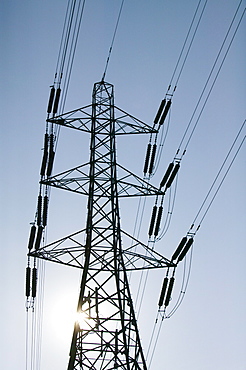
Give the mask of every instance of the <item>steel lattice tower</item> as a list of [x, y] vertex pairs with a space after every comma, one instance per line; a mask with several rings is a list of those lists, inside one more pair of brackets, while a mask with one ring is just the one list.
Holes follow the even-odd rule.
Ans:
[[123, 369], [131, 370], [147, 368], [141, 343], [128, 282], [127, 271], [139, 269], [173, 267], [173, 263], [121, 229], [120, 225], [119, 204], [119, 197], [138, 196], [144, 196], [161, 194], [160, 190], [154, 187], [125, 168], [116, 163], [116, 135], [129, 134], [149, 133], [154, 132], [152, 128], [114, 105], [114, 96], [113, 85], [102, 81], [94, 85], [92, 100], [92, 104], [79, 109], [48, 120], [49, 122], [90, 133], [90, 161], [82, 165], [59, 174], [50, 176], [42, 179], [41, 183], [88, 196], [86, 228], [29, 253], [32, 256], [83, 269], [80, 291], [77, 310], [83, 317], [83, 323], [77, 321], [74, 326], [68, 366], [67, 370], [90, 369], [96, 370], [103, 369]]

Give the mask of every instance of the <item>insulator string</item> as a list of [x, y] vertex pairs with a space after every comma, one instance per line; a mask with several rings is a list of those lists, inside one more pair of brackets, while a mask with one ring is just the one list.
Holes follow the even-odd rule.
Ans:
[[[162, 155], [164, 147], [166, 141], [170, 126], [171, 116], [171, 110], [168, 115], [168, 121], [166, 129], [164, 129], [164, 125], [161, 134], [160, 142], [158, 146], [158, 147], [154, 169], [152, 176], [153, 177], [157, 171], [157, 170], [159, 167], [160, 162]], [[157, 140], [157, 135], [159, 134], [156, 134], [156, 142]]]
[[[180, 293], [176, 302], [174, 306], [171, 311], [167, 315], [164, 310], [162, 315], [162, 319], [161, 324], [163, 319], [169, 318], [174, 315], [174, 314], [180, 306], [184, 298], [185, 293], [189, 282], [191, 271], [193, 251], [193, 245], [190, 252], [189, 265], [187, 275], [186, 274], [186, 259], [185, 257], [183, 276]], [[199, 224], [199, 228], [207, 213], [220, 189], [227, 175], [239, 152], [245, 140], [245, 135], [240, 143], [240, 144], [233, 157], [216, 191], [203, 215]], [[216, 182], [232, 151], [235, 145], [244, 126], [246, 121], [245, 120], [240, 128], [238, 133], [227, 155], [224, 160], [220, 169], [206, 197], [204, 202], [202, 203], [202, 207], [200, 207], [199, 211], [193, 223], [194, 224], [198, 216], [201, 211], [203, 206]], [[154, 345], [151, 356], [149, 366], [150, 366], [152, 361], [154, 352], [157, 344], [160, 331], [161, 323], [160, 325]], [[153, 334], [155, 329], [154, 327], [149, 346], [148, 353], [152, 343], [153, 339]], [[190, 229], [187, 234], [189, 236]], [[195, 233], [192, 234], [195, 235]]]
[[[175, 305], [171, 311], [171, 312], [164, 317], [168, 318], [171, 317], [176, 311], [182, 302], [184, 294], [187, 288], [188, 282], [190, 276], [192, 260], [192, 254], [193, 246], [191, 249], [190, 255], [190, 259], [186, 282], [185, 284], [185, 269], [184, 271], [183, 280], [179, 297]], [[240, 143], [240, 144], [233, 157], [225, 173], [216, 190], [214, 195], [211, 200], [199, 224], [199, 226], [200, 226], [213, 202], [225, 179], [241, 148], [245, 140], [245, 136], [244, 136]], [[202, 207], [200, 207], [199, 211], [193, 223], [194, 224], [205, 203], [211, 191], [215, 184], [218, 177], [226, 163], [231, 152], [244, 126], [246, 121], [245, 120], [242, 126], [241, 126], [239, 131], [224, 161], [212, 185], [209, 190], [209, 191], [202, 204]], [[190, 231], [190, 229], [187, 234], [189, 235]], [[192, 234], [195, 235], [195, 233]]]
[[193, 245], [191, 248], [189, 260], [189, 265], [187, 274], [187, 278], [186, 275], [186, 257], [185, 260], [184, 264], [183, 277], [180, 292], [177, 301], [172, 309], [169, 314], [165, 315], [164, 319], [165, 318], [170, 318], [177, 310], [181, 304], [184, 298], [186, 292], [190, 277], [191, 271], [192, 262], [193, 252]]
[[171, 219], [173, 213], [175, 202], [177, 191], [178, 181], [178, 177], [177, 175], [175, 182], [174, 193], [172, 201], [171, 198], [172, 198], [171, 196], [172, 192], [171, 191], [172, 189], [170, 188], [169, 202], [167, 214], [166, 219], [164, 224], [163, 229], [160, 234], [156, 239], [156, 242], [160, 241], [165, 235], [166, 234], [168, 230], [170, 225]]
[[[42, 311], [43, 297], [38, 302], [38, 309], [32, 314], [32, 333], [31, 368], [40, 368], [40, 354], [41, 332], [42, 315], [37, 316], [37, 311]], [[60, 112], [63, 111], [67, 94], [75, 53], [79, 32], [83, 11], [85, 2], [84, 0], [80, 18], [78, 18], [78, 12], [76, 17], [75, 26], [72, 38], [71, 48], [69, 52], [68, 61], [66, 72], [63, 95]], [[72, 20], [71, 18], [74, 14], [75, 1], [70, 11], [69, 20], [69, 27], [66, 36], [64, 27], [64, 34], [65, 40], [64, 49], [61, 56], [61, 50], [60, 48], [58, 60], [62, 58], [61, 65], [57, 83], [60, 85], [65, 65], [65, 58], [68, 51], [69, 42], [68, 39], [71, 34]], [[158, 331], [150, 361], [151, 364], [159, 336], [163, 319], [172, 316], [182, 302], [184, 295], [183, 287], [187, 288], [188, 280], [185, 281], [185, 271], [184, 273], [181, 291], [178, 301], [168, 316], [163, 315]], [[219, 73], [244, 14], [245, 9], [231, 41], [218, 72], [196, 122], [186, 144], [185, 151], [192, 136], [205, 106], [212, 90]], [[244, 137], [226, 172], [204, 214], [200, 222], [201, 223], [206, 215], [235, 159], [246, 137]], [[167, 135], [170, 119], [170, 114], [166, 131], [163, 129], [160, 142], [163, 143], [158, 149], [156, 159], [156, 165], [153, 172], [153, 175], [159, 165], [164, 143]], [[102, 80], [103, 80], [106, 74], [119, 22], [124, 1], [122, 1], [107, 60]], [[135, 223], [134, 230], [139, 236], [142, 223], [146, 197], [145, 196], [142, 212], [140, 213], [140, 201]], [[177, 85], [182, 72], [199, 24], [207, 1], [206, 1], [203, 10], [194, 33], [176, 82]], [[200, 0], [194, 16], [179, 58], [172, 77], [171, 82], [174, 77], [189, 35], [199, 7], [202, 0]], [[56, 148], [60, 130], [60, 126], [53, 129], [53, 123], [50, 130], [51, 135], [54, 131], [54, 147]], [[194, 221], [195, 222], [208, 198], [217, 179], [222, 169], [221, 168], [200, 209]], [[139, 306], [140, 311], [148, 277], [149, 270], [147, 270], [144, 281]], [[42, 265], [39, 264], [39, 286], [41, 282], [40, 292], [42, 297], [43, 287], [42, 272]], [[50, 187], [41, 185], [40, 188], [40, 195], [50, 194]], [[166, 232], [166, 220], [162, 233], [153, 243], [153, 249], [156, 242], [160, 240]], [[168, 214], [171, 206], [171, 188], [169, 201]], [[28, 360], [28, 351], [26, 348], [26, 368]], [[35, 219], [40, 216], [39, 209], [36, 213]], [[153, 332], [151, 338], [151, 342], [154, 335], [156, 326], [154, 326]], [[137, 231], [137, 220], [140, 214], [139, 225]], [[28, 343], [28, 321], [27, 324], [27, 336], [26, 340]], [[229, 152], [222, 166], [223, 167], [230, 153]], [[139, 285], [139, 291], [142, 284], [142, 276]], [[34, 298], [30, 304], [34, 308]], [[174, 206], [175, 194], [172, 205], [172, 211]], [[161, 202], [161, 207], [165, 198], [162, 197]], [[46, 127], [46, 132], [48, 132], [48, 123]], [[155, 140], [155, 145], [157, 141], [157, 134]], [[68, 11], [67, 9], [66, 20], [68, 16]], [[190, 270], [189, 268], [188, 279], [190, 275]], [[77, 22], [78, 21], [78, 27], [76, 32]], [[177, 186], [177, 176], [176, 178], [176, 188]], [[44, 239], [46, 234], [42, 234]], [[222, 43], [221, 51], [224, 46]], [[191, 257], [190, 258], [190, 268], [191, 266]], [[207, 86], [205, 85], [203, 92]], [[34, 327], [36, 333], [34, 335]], [[167, 226], [168, 229], [170, 220]], [[34, 267], [36, 266], [34, 260]], [[95, 281], [94, 277], [91, 278]], [[213, 67], [211, 73], [213, 73]], [[192, 250], [190, 255], [192, 256]], [[186, 266], [186, 261], [184, 267]], [[157, 196], [156, 203], [158, 198]], [[27, 316], [28, 318], [28, 309]]]
[[[200, 0], [197, 6], [190, 25], [184, 42], [173, 73], [170, 82], [169, 86], [166, 93], [165, 98], [162, 102], [166, 101], [167, 96], [168, 100], [171, 104], [171, 100], [182, 72], [191, 48], [193, 42], [198, 28], [200, 24], [207, 2], [206, 0], [202, 10], [194, 31], [191, 38], [185, 57], [178, 75], [176, 83], [171, 95], [169, 91], [171, 87], [172, 82], [174, 78], [180, 62], [190, 35], [193, 26], [201, 3], [201, 0]], [[155, 135], [155, 143], [157, 142], [157, 138], [161, 127], [162, 135], [164, 135], [163, 142], [161, 138], [158, 150], [156, 162], [153, 169], [154, 169], [153, 173], [149, 173], [149, 178], [153, 177], [158, 167], [162, 153], [163, 149], [167, 136], [170, 123], [170, 113], [169, 116], [168, 124], [166, 132], [163, 125], [159, 123], [158, 131]], [[154, 124], [153, 129], [157, 125], [161, 115], [160, 107], [155, 120], [154, 119]], [[153, 135], [151, 132], [149, 144], [152, 140]], [[165, 132], [165, 136], [164, 133]]]
[[[201, 109], [197, 119], [193, 127], [190, 135], [187, 141], [181, 157], [177, 157], [182, 145], [190, 127], [196, 112], [200, 104], [202, 98], [204, 94], [211, 77], [224, 46], [227, 39], [239, 9], [242, 2], [241, 0], [237, 8], [232, 20], [225, 37], [223, 41], [214, 63], [208, 77], [204, 87], [200, 96], [197, 103], [190, 120], [187, 126], [182, 138], [174, 159], [178, 159], [180, 162], [186, 152], [188, 146], [200, 119], [200, 118], [212, 91], [221, 69], [223, 65], [228, 53], [232, 43], [236, 34], [243, 17], [245, 10], [245, 8], [242, 15], [235, 30], [228, 47], [223, 58], [215, 77], [206, 98], [204, 103]], [[203, 12], [205, 8], [204, 6]]]

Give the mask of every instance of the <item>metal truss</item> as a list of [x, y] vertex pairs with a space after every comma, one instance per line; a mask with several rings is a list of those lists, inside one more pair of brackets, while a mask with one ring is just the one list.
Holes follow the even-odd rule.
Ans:
[[123, 111], [114, 106], [114, 92], [111, 84], [102, 81], [94, 85], [92, 104], [85, 107], [50, 120], [54, 123], [90, 133], [90, 162], [54, 176], [43, 179], [42, 183], [86, 195], [88, 196], [87, 213], [87, 221], [85, 229], [81, 230], [28, 254], [37, 257], [83, 269], [77, 312], [79, 317], [74, 326], [68, 366], [67, 370], [108, 370], [112, 369], [137, 370], [146, 370], [147, 368], [140, 339], [127, 276], [128, 270], [172, 267], [173, 263], [121, 229], [120, 225], [119, 204], [119, 197], [161, 194], [159, 190], [121, 166], [116, 164], [116, 150], [115, 135], [145, 133], [153, 132], [152, 128]]
[[[133, 116], [119, 108], [114, 105], [114, 123], [115, 127], [114, 132], [115, 135], [132, 134], [154, 133], [158, 132], [150, 126]], [[49, 122], [63, 126], [86, 132], [91, 133], [91, 109], [93, 109], [93, 104], [86, 106], [55, 117], [47, 120]], [[109, 129], [107, 125], [108, 117], [110, 108], [106, 100], [100, 102], [100, 111], [95, 112], [95, 119], [99, 118], [101, 122], [100, 133], [102, 135], [109, 135]], [[96, 130], [97, 133], [97, 127]]]
[[[88, 175], [88, 169], [91, 163], [87, 163], [82, 165], [43, 180], [41, 183], [85, 195], [89, 195], [89, 190], [90, 178]], [[122, 166], [118, 164], [116, 165], [117, 175], [117, 179], [118, 197], [148, 196], [153, 195], [160, 194], [160, 195], [164, 194], [163, 192], [136, 175]], [[111, 189], [109, 175], [105, 169], [104, 157], [102, 156], [101, 160], [97, 160], [97, 166], [96, 170], [94, 194], [103, 197], [110, 197]], [[110, 168], [110, 162], [107, 167]]]
[[[57, 263], [82, 269], [85, 261], [85, 253], [86, 247], [84, 243], [86, 233], [84, 229], [62, 238], [45, 246], [37, 251], [31, 253], [32, 256], [37, 257]], [[124, 248], [122, 252], [124, 259], [124, 266], [126, 271], [163, 268], [168, 267], [173, 267], [176, 265], [154, 250], [121, 229], [121, 238], [123, 242]], [[98, 237], [93, 240], [93, 249], [91, 250], [90, 263], [90, 270], [107, 270], [112, 268], [112, 264], [113, 246], [109, 249], [107, 235], [106, 233], [106, 239], [102, 232], [105, 232], [105, 228], [98, 227], [93, 229]], [[110, 233], [110, 227], [106, 232]]]

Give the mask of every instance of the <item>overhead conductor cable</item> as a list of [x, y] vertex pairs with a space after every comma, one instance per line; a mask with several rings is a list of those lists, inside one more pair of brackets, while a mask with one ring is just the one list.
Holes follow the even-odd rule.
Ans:
[[109, 50], [109, 51], [105, 67], [102, 79], [102, 81], [104, 81], [106, 74], [110, 58], [111, 54], [115, 39], [118, 28], [121, 15], [123, 6], [125, 0], [122, 0], [118, 16], [114, 32], [113, 36]]
[[[191, 138], [193, 134], [197, 124], [200, 117], [214, 85], [224, 62], [236, 33], [239, 26], [244, 15], [245, 11], [245, 8], [239, 21], [235, 31], [230, 42], [218, 71], [213, 82], [212, 87], [211, 87], [201, 111], [197, 121], [188, 140], [184, 150], [183, 152], [183, 156]], [[193, 237], [188, 239], [184, 239], [184, 243], [183, 248], [180, 249], [179, 254], [178, 252], [176, 256], [173, 256], [173, 258], [178, 259], [179, 262], [183, 260], [185, 256], [188, 252], [192, 245], [194, 241]], [[216, 195], [230, 168], [245, 139], [245, 137], [244, 137], [231, 163], [216, 192], [216, 193], [213, 198], [209, 205], [210, 208], [211, 203]], [[164, 186], [168, 179], [164, 179], [162, 186]], [[208, 207], [204, 215], [205, 218], [206, 212], [208, 211]], [[170, 179], [168, 186], [172, 182]], [[152, 361], [153, 356], [153, 352], [151, 358]], [[242, 2], [241, 0], [239, 6], [240, 6]], [[226, 39], [228, 35], [229, 34], [227, 34], [225, 38]], [[156, 346], [157, 341], [157, 338], [155, 343]], [[233, 23], [235, 16], [234, 17], [232, 23]], [[213, 69], [210, 73], [212, 74]], [[157, 335], [157, 336], [158, 337], [159, 333], [159, 331]], [[230, 29], [229, 28], [228, 33], [229, 33]], [[221, 48], [222, 50], [223, 46], [223, 44]], [[207, 2], [208, 1], [206, 1], [205, 6]], [[239, 9], [237, 9], [236, 14], [238, 10]], [[216, 60], [215, 64], [217, 61], [217, 58]], [[204, 91], [206, 87], [207, 86], [205, 86]], [[178, 168], [177, 171], [178, 173]], [[169, 175], [170, 177], [170, 172]]]
[[[202, 17], [207, 3], [207, 0], [206, 0], [202, 10], [194, 32], [187, 51], [183, 62], [172, 94], [168, 94], [171, 87], [172, 82], [177, 70], [187, 42], [195, 20], [197, 15], [198, 10], [200, 6], [201, 0], [200, 0], [198, 4], [191, 23], [187, 34], [182, 48], [171, 79], [169, 86], [166, 93], [166, 97], [161, 101], [160, 105], [154, 120], [154, 126], [158, 124], [159, 122], [159, 128], [163, 125], [172, 103], [171, 98], [169, 98], [167, 102], [166, 98], [167, 96], [171, 96], [172, 97], [175, 90], [183, 69], [186, 61], [196, 33]], [[153, 168], [151, 165], [150, 169], [149, 174], [152, 174], [153, 170]], [[144, 174], [148, 173], [145, 165], [144, 170]], [[158, 133], [157, 131], [155, 141], [157, 140]], [[163, 143], [159, 146], [163, 148]], [[166, 134], [164, 138], [165, 141], [167, 133], [167, 131]], [[147, 148], [147, 152], [148, 154], [148, 150]], [[159, 158], [159, 153], [158, 156]], [[147, 159], [147, 154], [146, 157]]]
[[[239, 130], [221, 166], [209, 190], [203, 202], [196, 215], [192, 224], [193, 225], [194, 225], [203, 208], [217, 181], [232, 151], [235, 146], [238, 139], [245, 125], [246, 121], [245, 119]], [[228, 166], [228, 167], [223, 176], [214, 194], [205, 211], [199, 223], [199, 228], [203, 221], [216, 196], [224, 181], [228, 173], [238, 154], [245, 140], [245, 135], [244, 135], [231, 161]]]
[[[182, 261], [192, 246], [194, 241], [193, 236], [189, 238], [187, 237], [183, 237], [180, 243], [174, 253], [171, 259], [173, 261], [177, 260], [177, 263]], [[245, 135], [241, 141], [229, 165], [212, 198], [204, 213], [198, 226], [196, 230], [192, 235], [195, 235], [199, 228], [214, 200], [226, 177], [240, 150], [245, 140]], [[241, 133], [246, 121], [244, 121], [225, 159], [212, 185], [195, 218], [190, 229], [193, 227], [197, 218], [199, 215], [205, 203], [215, 184], [218, 177], [227, 161], [230, 154], [235, 144], [239, 137], [240, 133]], [[172, 310], [168, 315], [169, 318], [174, 314], [182, 302], [184, 298], [184, 294], [187, 288], [188, 283], [190, 275], [191, 267], [191, 256], [190, 259], [188, 273], [186, 280], [186, 283], [182, 282], [182, 286], [178, 300]], [[189, 229], [187, 235], [191, 232]]]
[[[57, 145], [60, 126], [56, 125], [56, 121], [48, 119], [51, 114], [54, 116], [59, 112], [60, 115], [64, 106], [76, 47], [85, 1], [79, 0], [69, 0], [63, 30], [53, 85], [51, 86], [47, 109], [46, 131], [44, 141], [43, 156], [40, 171], [41, 181], [45, 175], [49, 177], [52, 173], [55, 151]], [[42, 301], [43, 287], [44, 283], [43, 278], [44, 271], [42, 262], [37, 264], [41, 267], [39, 289], [39, 298], [35, 304], [35, 311], [34, 304], [37, 293], [37, 276], [36, 257], [34, 257], [34, 267], [31, 269], [29, 262], [30, 257], [28, 257], [28, 265], [26, 269], [26, 303], [27, 315], [26, 338], [26, 348], [30, 347], [30, 352], [26, 349], [26, 370], [30, 362], [31, 369], [40, 368], [40, 363], [41, 353], [40, 349], [41, 341], [41, 330], [43, 299]], [[48, 198], [49, 190], [49, 186], [45, 184], [45, 191], [43, 191], [44, 184], [41, 184], [36, 215], [35, 215], [38, 227], [36, 231], [36, 225], [32, 225], [29, 238], [28, 247], [28, 251], [31, 253], [34, 247], [37, 251], [40, 247], [44, 228], [47, 224]], [[32, 323], [31, 338], [29, 339], [28, 315], [31, 314]], [[63, 95], [61, 88], [62, 77], [66, 77], [63, 84]], [[30, 301], [30, 294], [33, 299]]]
[[[221, 54], [223, 49], [232, 27], [241, 4], [243, 0], [241, 0], [238, 6], [225, 36], [219, 51], [213, 65], [205, 84], [199, 98], [186, 129], [182, 138], [176, 154], [178, 154], [186, 136], [190, 127], [194, 117], [202, 98], [204, 94], [216, 65]], [[233, 34], [220, 64], [211, 86], [208, 92], [199, 114], [197, 119], [192, 129], [189, 137], [184, 148], [183, 155], [184, 155], [192, 137], [197, 126], [203, 111], [209, 98], [222, 67], [227, 56], [233, 41], [240, 25], [242, 20], [245, 13], [245, 7]]]

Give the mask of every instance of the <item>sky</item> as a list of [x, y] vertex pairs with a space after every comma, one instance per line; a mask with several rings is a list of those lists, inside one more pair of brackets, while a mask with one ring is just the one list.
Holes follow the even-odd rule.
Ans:
[[[2, 0], [0, 5], [1, 79], [1, 113], [2, 117], [0, 146], [1, 182], [0, 193], [1, 215], [1, 305], [0, 366], [6, 370], [25, 369], [25, 348], [26, 318], [24, 290], [27, 246], [30, 228], [35, 213], [49, 88], [53, 81], [67, 2], [55, 0], [32, 1]], [[246, 336], [245, 308], [246, 302], [245, 233], [246, 177], [245, 166], [246, 150], [244, 144], [195, 237], [190, 280], [183, 302], [171, 319], [164, 320], [151, 365], [151, 370], [232, 370], [246, 370], [245, 342]], [[159, 105], [167, 89], [198, 1], [164, 0], [125, 0], [106, 77], [115, 86], [115, 105], [151, 125]], [[156, 246], [156, 250], [169, 258], [181, 239], [187, 232], [203, 201], [245, 117], [245, 16], [232, 44], [181, 164], [174, 210], [170, 228], [165, 236]], [[166, 169], [173, 158], [205, 84], [239, 2], [234, 0], [215, 0], [208, 2], [173, 98], [168, 135], [157, 172], [151, 181], [157, 187]], [[91, 0], [86, 3], [65, 110], [72, 110], [91, 103], [92, 84], [101, 80], [121, 2], [117, 0]], [[80, 274], [71, 268], [45, 263], [45, 274], [41, 370], [66, 369], [73, 325], [73, 312], [76, 308]], [[47, 239], [51, 241], [85, 227], [87, 199], [52, 188]], [[56, 155], [55, 173], [85, 163], [89, 157], [89, 138], [86, 134], [64, 129], [61, 133]], [[151, 271], [138, 321], [143, 347], [146, 353], [154, 322], [164, 271]], [[141, 176], [149, 135], [117, 138], [118, 162]], [[127, 199], [121, 202], [122, 228], [132, 234], [138, 201]], [[154, 199], [147, 200], [139, 239], [147, 243], [147, 230]], [[131, 283], [134, 302], [138, 277], [131, 276]], [[181, 266], [175, 289], [178, 293], [182, 272]], [[237, 23], [245, 5], [242, 0]]]

